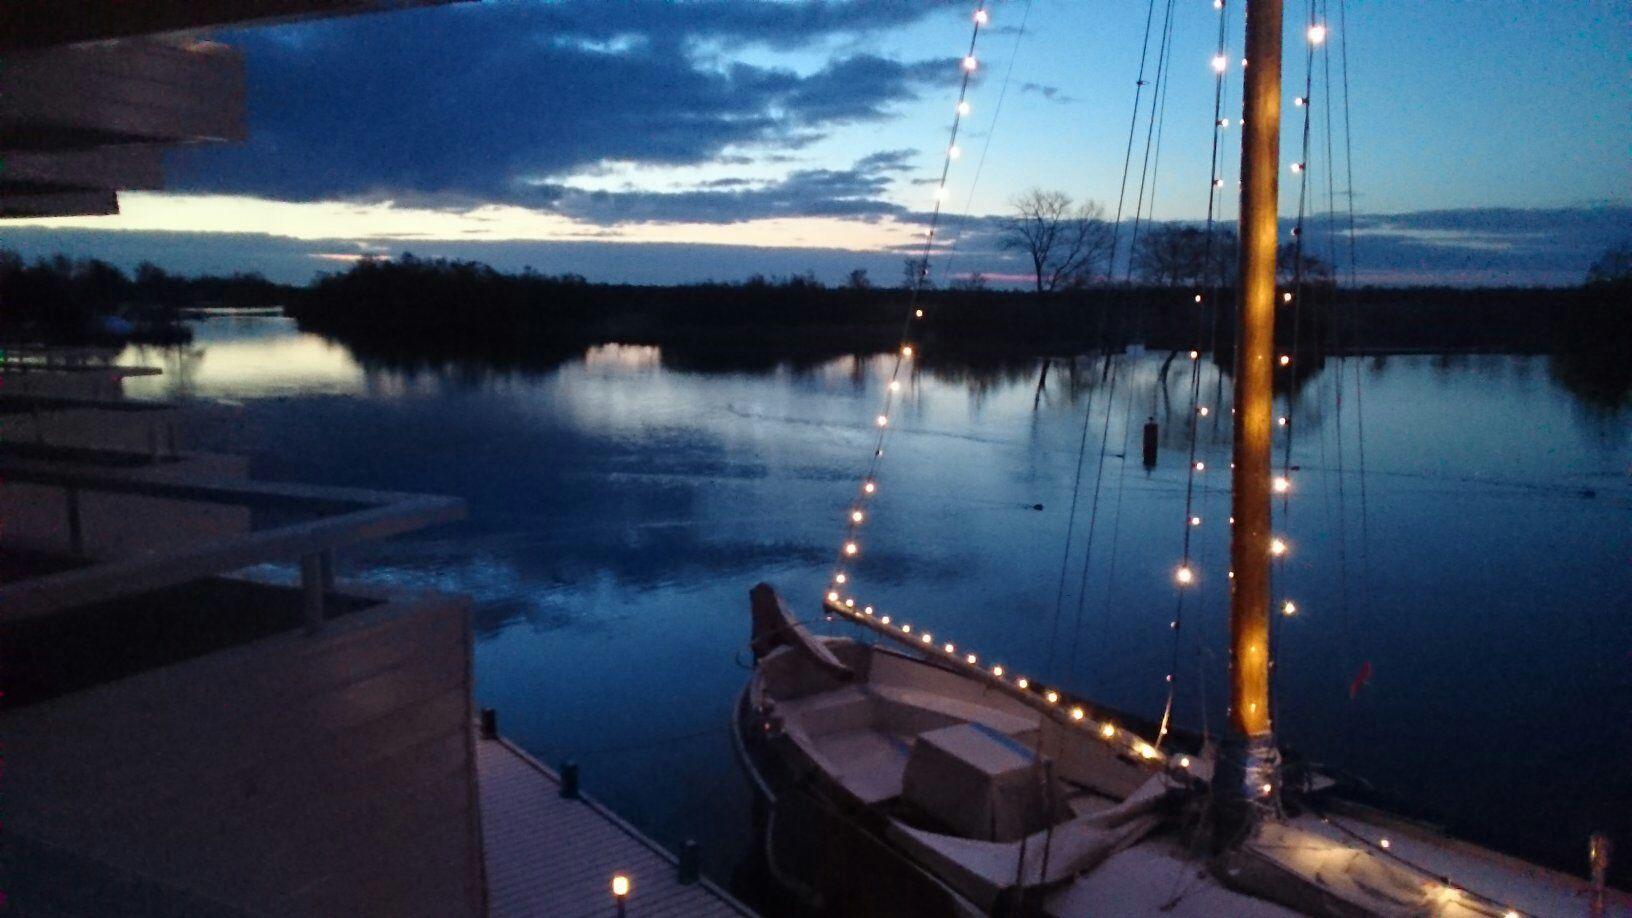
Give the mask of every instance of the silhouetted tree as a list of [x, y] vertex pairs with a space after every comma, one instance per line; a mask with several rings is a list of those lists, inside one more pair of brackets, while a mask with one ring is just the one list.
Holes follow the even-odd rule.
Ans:
[[930, 275], [929, 259], [927, 255], [922, 257], [911, 257], [904, 260], [902, 288], [907, 290], [916, 288], [926, 290], [934, 288], [934, 282]]
[[1333, 267], [1323, 260], [1305, 251], [1300, 256], [1296, 242], [1287, 242], [1278, 247], [1276, 254], [1276, 263], [1278, 282], [1284, 286], [1290, 286], [1300, 278], [1298, 267], [1301, 260], [1301, 279], [1304, 284], [1317, 287], [1330, 287], [1335, 284]]
[[1585, 280], [1586, 285], [1590, 287], [1621, 287], [1632, 286], [1632, 241], [1606, 250], [1600, 256], [1589, 268]]
[[1072, 198], [1064, 192], [1033, 188], [1011, 201], [1014, 213], [1001, 224], [1001, 244], [1004, 249], [1020, 252], [1030, 260], [1036, 293], [1040, 296], [1073, 283], [1082, 283], [1105, 271], [1110, 252], [1112, 231], [1103, 218], [1103, 208], [1096, 202], [1086, 202], [1074, 208]]
[[858, 268], [851, 271], [848, 276], [846, 282], [846, 286], [851, 289], [858, 290], [871, 289], [872, 283], [869, 278], [867, 270], [862, 268]]

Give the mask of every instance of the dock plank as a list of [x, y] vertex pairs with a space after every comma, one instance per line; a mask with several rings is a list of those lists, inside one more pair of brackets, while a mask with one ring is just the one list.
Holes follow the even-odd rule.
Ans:
[[557, 775], [505, 741], [485, 738], [477, 741], [477, 765], [489, 914], [495, 918], [534, 916], [601, 918], [612, 913], [610, 878], [620, 872], [630, 877], [633, 888], [626, 909], [631, 918], [662, 913], [702, 916], [753, 916], [752, 912], [707, 880], [681, 885], [672, 856], [592, 801], [562, 799]]

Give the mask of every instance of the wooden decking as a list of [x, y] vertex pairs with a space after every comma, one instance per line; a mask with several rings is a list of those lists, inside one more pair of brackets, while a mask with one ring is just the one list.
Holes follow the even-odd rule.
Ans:
[[608, 918], [618, 913], [609, 888], [612, 876], [621, 873], [630, 878], [632, 889], [626, 909], [629, 918], [754, 915], [707, 879], [682, 885], [674, 857], [593, 800], [561, 798], [559, 776], [503, 739], [477, 738], [477, 765], [489, 915], [495, 918], [514, 916], [548, 916], [552, 918]]

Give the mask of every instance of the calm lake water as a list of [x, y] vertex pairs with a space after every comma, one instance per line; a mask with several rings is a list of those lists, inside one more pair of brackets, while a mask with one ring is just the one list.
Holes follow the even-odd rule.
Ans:
[[[814, 616], [869, 454], [890, 356], [734, 366], [679, 358], [653, 347], [605, 346], [533, 374], [463, 367], [412, 372], [375, 367], [277, 317], [201, 321], [185, 350], [130, 349], [121, 360], [163, 366], [164, 376], [130, 380], [131, 395], [226, 400], [237, 406], [194, 445], [251, 454], [256, 477], [456, 495], [469, 501], [469, 521], [355, 551], [340, 559], [342, 574], [459, 591], [477, 600], [476, 698], [500, 712], [502, 730], [544, 760], [579, 759], [586, 788], [664, 843], [699, 838], [710, 874], [726, 882], [750, 844], [749, 790], [732, 756], [726, 724], [747, 669], [747, 589], [763, 579]], [[1552, 378], [1545, 357], [1480, 356], [1356, 358], [1314, 371], [1291, 408], [1293, 491], [1277, 526], [1292, 546], [1277, 586], [1300, 610], [1279, 622], [1278, 717], [1282, 740], [1316, 759], [1340, 765], [1466, 833], [1583, 872], [1588, 832], [1609, 830], [1632, 859], [1632, 416], [1584, 404]], [[1057, 364], [1035, 409], [1036, 360], [978, 367], [930, 362], [906, 378], [854, 582], [857, 597], [996, 663], [1154, 717], [1164, 704], [1185, 512], [1191, 362], [1180, 354], [1161, 380], [1167, 354], [1133, 351], [1114, 357], [1114, 391], [1100, 357], [1084, 356], [1073, 373]], [[1200, 580], [1184, 599], [1176, 712], [1189, 727], [1221, 725], [1228, 500], [1228, 389], [1206, 357], [1197, 362], [1207, 418], [1200, 418], [1193, 555]], [[1065, 541], [1086, 411], [1088, 426], [1076, 526], [1060, 600]], [[1161, 424], [1161, 456], [1149, 472], [1139, 462], [1139, 428], [1150, 415]], [[1351, 698], [1351, 681], [1368, 662], [1372, 678]]]

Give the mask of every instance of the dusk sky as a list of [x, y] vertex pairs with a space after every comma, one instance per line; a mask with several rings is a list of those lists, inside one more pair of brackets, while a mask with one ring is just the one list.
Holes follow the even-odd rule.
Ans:
[[[857, 266], [892, 284], [931, 204], [970, 30], [971, 3], [930, 2], [494, 0], [431, 9], [223, 33], [247, 58], [250, 141], [171, 156], [167, 192], [121, 194], [121, 216], [8, 223], [3, 243], [31, 255], [62, 250], [130, 265], [145, 258], [184, 272], [254, 270], [299, 282], [364, 253], [448, 255], [611, 281], [667, 282], [812, 270], [831, 281]], [[1337, 208], [1345, 209], [1340, 40], [1347, 39], [1360, 277], [1383, 283], [1575, 283], [1598, 252], [1632, 235], [1631, 31], [1624, 2], [1354, 0], [1341, 35], [1338, 3], [1318, 4], [1332, 35], [1317, 56], [1310, 181], [1320, 213], [1326, 211], [1325, 54], [1330, 54]], [[997, 0], [976, 54], [980, 61], [946, 210], [955, 250], [936, 259], [938, 276], [1018, 271], [994, 246], [989, 223], [1017, 193], [1038, 184], [1115, 208], [1146, 14], [1146, 3]], [[1217, 11], [1208, 0], [1175, 3], [1172, 62], [1155, 195], [1156, 220], [1197, 220], [1206, 210]], [[1283, 163], [1297, 159], [1306, 5], [1289, 1]], [[1239, 111], [1240, 3], [1231, 2], [1228, 117]], [[1233, 218], [1238, 131], [1227, 131], [1225, 218]], [[1295, 212], [1297, 176], [1282, 170], [1283, 215]]]

